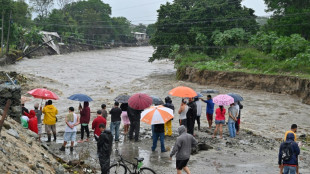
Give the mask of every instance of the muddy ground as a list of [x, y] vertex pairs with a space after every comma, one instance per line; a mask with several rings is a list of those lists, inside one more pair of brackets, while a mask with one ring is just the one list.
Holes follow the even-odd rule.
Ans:
[[[143, 92], [163, 98], [167, 96], [169, 90], [176, 86], [183, 85], [191, 87], [198, 92], [205, 89], [216, 89], [223, 93], [233, 92], [241, 94], [244, 98], [242, 115], [241, 134], [235, 139], [228, 138], [228, 129], [224, 128], [225, 135], [223, 140], [211, 139], [210, 130], [206, 129], [207, 125], [205, 115], [201, 118], [204, 131], [197, 133], [198, 139], [210, 145], [215, 148], [207, 151], [201, 151], [191, 157], [189, 164], [193, 174], [194, 173], [278, 173], [277, 156], [279, 144], [277, 140], [283, 138], [284, 132], [289, 129], [292, 123], [297, 123], [299, 127], [297, 135], [309, 134], [310, 128], [309, 105], [304, 104], [296, 97], [284, 94], [275, 94], [262, 91], [223, 87], [216, 85], [201, 85], [193, 83], [175, 80], [175, 70], [172, 62], [166, 61], [147, 62], [153, 50], [151, 47], [139, 47], [135, 48], [125, 48], [87, 52], [82, 52], [56, 56], [47, 56], [34, 59], [24, 60], [14, 65], [4, 67], [4, 71], [16, 71], [28, 77], [28, 83], [23, 86], [23, 92], [38, 87], [47, 87], [55, 92], [60, 96], [60, 100], [53, 102], [59, 110], [59, 120], [57, 124], [57, 131], [62, 132], [65, 126], [63, 119], [70, 105], [78, 107], [78, 103], [65, 99], [75, 93], [84, 93], [95, 99], [90, 105], [92, 112], [97, 111], [102, 103], [106, 103], [109, 110], [112, 106], [114, 98], [119, 94], [125, 93], [130, 94], [138, 92]], [[123, 136], [121, 142], [115, 145], [128, 160], [138, 156], [145, 158], [144, 165], [152, 168], [160, 173], [175, 173], [175, 160], [169, 162], [169, 153], [151, 152], [150, 125], [142, 124], [143, 131], [142, 142], [130, 142]], [[86, 158], [86, 162], [94, 166], [98, 169], [99, 165], [95, 152], [96, 146], [94, 141], [89, 143], [77, 144], [75, 152], [63, 154], [57, 150], [62, 142], [60, 133], [57, 143], [53, 143], [49, 146], [56, 154], [61, 156], [66, 160], [76, 159], [89, 150], [90, 157]], [[304, 146], [300, 158], [300, 173], [310, 173], [310, 163], [309, 146]], [[166, 146], [172, 147], [175, 142], [178, 114], [173, 124], [174, 137], [166, 137]], [[178, 110], [181, 99], [172, 97], [174, 104]], [[34, 99], [30, 102], [26, 103], [26, 107], [31, 108], [35, 102], [42, 102]], [[205, 113], [205, 105], [203, 104], [203, 116]], [[95, 118], [94, 112], [91, 119]]]

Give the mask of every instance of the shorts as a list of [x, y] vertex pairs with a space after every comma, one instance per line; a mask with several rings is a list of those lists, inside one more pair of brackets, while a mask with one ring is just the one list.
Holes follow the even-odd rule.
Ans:
[[42, 133], [42, 124], [40, 124], [42, 123], [38, 124], [38, 134], [41, 135]]
[[215, 120], [215, 124], [218, 124], [216, 125], [221, 124], [225, 124], [225, 120]]
[[185, 160], [176, 160], [176, 166], [177, 170], [181, 170], [185, 167], [186, 167], [189, 160], [189, 159]]
[[213, 121], [213, 114], [211, 114], [207, 113], [206, 115], [207, 117], [208, 122], [209, 121]]
[[53, 133], [56, 133], [56, 125], [45, 125], [45, 132], [48, 134], [50, 134], [51, 130]]
[[76, 141], [76, 133], [78, 132], [65, 132], [64, 135], [64, 141], [68, 142], [70, 141], [74, 142], [72, 141]]

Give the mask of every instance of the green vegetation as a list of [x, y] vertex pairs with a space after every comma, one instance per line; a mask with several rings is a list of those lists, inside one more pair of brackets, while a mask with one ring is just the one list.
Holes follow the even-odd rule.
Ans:
[[182, 69], [188, 67], [192, 67], [202, 70], [229, 71], [238, 71], [252, 73], [277, 74], [295, 75], [310, 78], [310, 24], [306, 21], [310, 16], [310, 2], [297, 0], [264, 0], [268, 6], [268, 11], [273, 11], [274, 13], [270, 18], [262, 17], [256, 17], [253, 10], [241, 6], [241, 1], [228, 1], [224, 0], [214, 1], [209, 0], [193, 1], [176, 0], [171, 4], [162, 5], [158, 12], [158, 19], [155, 25], [156, 31], [151, 39], [151, 43], [156, 49], [150, 61], [167, 57], [175, 62], [175, 68]]

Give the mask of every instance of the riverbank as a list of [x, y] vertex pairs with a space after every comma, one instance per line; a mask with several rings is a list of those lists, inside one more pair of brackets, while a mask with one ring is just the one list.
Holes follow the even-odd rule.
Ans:
[[189, 67], [184, 69], [178, 69], [177, 73], [179, 78], [183, 80], [187, 80], [191, 82], [198, 83], [202, 85], [207, 85], [211, 84], [226, 87], [254, 90], [252, 89], [261, 90], [268, 92], [293, 95], [299, 97], [303, 103], [310, 105], [310, 80], [297, 77], [280, 75], [250, 74], [252, 73], [238, 72], [221, 71], [199, 70], [195, 68]]

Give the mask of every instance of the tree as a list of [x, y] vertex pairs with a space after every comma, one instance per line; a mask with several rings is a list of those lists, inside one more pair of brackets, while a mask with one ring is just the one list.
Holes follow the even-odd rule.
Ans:
[[28, 4], [23, 1], [23, 0], [19, 0], [17, 1], [13, 1], [13, 23], [15, 23], [24, 27], [29, 27], [31, 24], [31, 10], [28, 5]]
[[149, 24], [146, 29], [146, 33], [150, 38], [155, 34], [156, 30], [155, 24]]
[[39, 18], [47, 17], [50, 11], [53, 6], [54, 5], [53, 0], [30, 0], [30, 4], [31, 3], [34, 10], [36, 12], [39, 14]]
[[296, 33], [300, 34], [307, 39], [309, 39], [310, 37], [310, 26], [309, 22], [310, 16], [310, 1], [308, 0], [265, 0], [265, 4], [266, 3], [268, 8], [267, 11], [272, 12], [273, 12], [273, 15], [269, 21], [268, 19], [268, 24], [266, 28], [267, 30], [271, 31], [275, 31], [280, 35], [290, 36], [292, 34]]
[[135, 32], [145, 33], [147, 28], [144, 24], [140, 23], [140, 24], [134, 27], [133, 30]]
[[57, 0], [57, 5], [61, 8], [59, 9], [63, 9], [66, 5], [71, 3], [72, 2], [74, 1], [72, 0]]
[[[215, 1], [213, 0], [175, 0], [174, 3], [167, 3], [161, 6], [158, 11], [158, 18], [155, 24], [156, 31], [151, 39], [151, 43], [156, 49], [150, 61], [167, 57], [171, 51], [170, 47], [177, 44], [181, 46], [180, 50], [184, 50], [183, 48], [190, 48], [190, 51], [204, 51], [209, 54], [213, 54], [211, 47], [216, 45], [212, 42], [211, 43], [212, 32], [217, 30], [221, 32], [235, 28], [242, 28], [245, 32], [256, 33], [259, 27], [256, 21], [256, 17], [254, 14], [254, 10], [241, 6], [241, 0], [234, 1], [220, 0]], [[200, 45], [202, 43], [200, 38], [203, 38], [206, 45], [210, 49], [206, 49]]]

